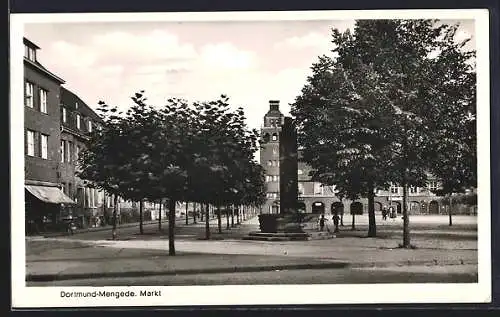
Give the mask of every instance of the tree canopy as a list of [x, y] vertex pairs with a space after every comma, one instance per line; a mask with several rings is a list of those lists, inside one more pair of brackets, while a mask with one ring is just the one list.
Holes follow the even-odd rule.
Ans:
[[132, 97], [133, 104], [124, 114], [118, 112], [117, 108], [101, 102], [99, 110], [104, 121], [103, 128], [92, 135], [88, 148], [84, 152], [80, 160], [81, 169], [80, 176], [90, 181], [97, 187], [126, 199], [158, 201], [165, 198], [169, 200], [169, 214], [170, 254], [175, 254], [173, 243], [173, 225], [175, 217], [175, 204], [179, 201], [189, 201], [210, 204], [217, 206], [235, 204], [248, 206], [262, 204], [264, 193], [263, 171], [253, 159], [253, 155], [258, 148], [258, 133], [246, 126], [243, 108], [231, 110], [228, 98], [224, 95], [215, 101], [197, 102], [190, 105], [187, 101], [179, 99], [169, 99], [164, 107], [156, 107], [147, 104], [147, 100], [142, 91]]
[[[423, 186], [429, 174], [439, 177], [450, 190], [474, 186], [476, 180], [475, 149], [475, 73], [473, 61], [474, 52], [463, 49], [468, 40], [457, 42], [455, 35], [459, 26], [444, 24], [436, 20], [361, 20], [356, 22], [353, 32], [332, 30], [332, 50], [330, 55], [321, 56], [312, 67], [312, 73], [292, 107], [292, 113], [297, 119], [299, 131], [299, 144], [305, 149], [304, 160], [311, 165], [313, 178], [323, 183], [336, 186], [340, 195], [353, 199], [363, 196], [370, 196], [376, 188], [387, 188], [391, 182], [403, 187], [404, 246], [409, 247], [408, 216], [406, 202], [407, 186]], [[370, 217], [370, 232], [375, 227], [374, 217]], [[369, 205], [371, 215], [374, 207], [372, 199]]]

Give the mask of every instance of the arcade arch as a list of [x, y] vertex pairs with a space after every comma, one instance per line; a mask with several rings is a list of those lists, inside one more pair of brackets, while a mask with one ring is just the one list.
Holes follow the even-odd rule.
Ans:
[[312, 213], [315, 214], [323, 214], [325, 211], [325, 206], [323, 202], [317, 201], [312, 203]]
[[439, 214], [439, 205], [437, 201], [434, 200], [429, 203], [429, 214]]

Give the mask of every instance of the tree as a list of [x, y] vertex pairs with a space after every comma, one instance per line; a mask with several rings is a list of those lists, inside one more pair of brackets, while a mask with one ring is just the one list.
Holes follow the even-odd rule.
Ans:
[[[233, 204], [239, 197], [237, 193], [241, 194], [244, 188], [243, 183], [247, 181], [244, 172], [251, 163], [254, 153], [257, 149], [256, 143], [257, 137], [257, 131], [249, 131], [245, 123], [245, 117], [242, 107], [232, 112], [229, 107], [229, 99], [223, 94], [218, 100], [194, 104], [197, 114], [198, 133], [196, 137], [196, 144], [191, 169], [193, 177], [189, 177], [190, 187], [197, 188], [195, 200], [215, 205], [219, 232], [222, 232], [221, 215], [221, 207]], [[206, 219], [206, 239], [210, 237], [208, 222], [208, 213]], [[204, 175], [203, 178], [193, 176], [195, 175]]]
[[110, 107], [100, 100], [98, 110], [101, 114], [103, 121], [102, 128], [94, 131], [91, 134], [85, 150], [80, 153], [78, 160], [78, 164], [80, 168], [76, 173], [77, 176], [88, 181], [91, 186], [101, 189], [113, 196], [114, 204], [112, 222], [113, 224], [112, 237], [115, 240], [117, 232], [117, 207], [118, 197], [123, 194], [124, 187], [121, 181], [126, 175], [126, 170], [124, 167], [126, 160], [126, 156], [121, 150], [126, 144], [122, 136], [125, 132], [124, 126], [119, 113], [116, 107]]
[[[457, 124], [456, 117], [471, 117], [474, 98], [457, 96], [457, 90], [463, 89], [473, 95], [473, 70], [467, 63], [474, 53], [460, 51], [465, 43], [455, 43], [454, 39], [457, 28], [429, 20], [374, 20], [356, 22], [354, 33], [332, 30], [332, 41], [334, 45], [332, 57], [321, 57], [318, 63], [313, 66], [313, 74], [294, 104], [293, 111], [300, 123], [299, 142], [310, 152], [304, 158], [316, 171], [317, 177], [327, 176], [332, 181], [341, 183], [347, 174], [359, 174], [359, 185], [350, 188], [368, 195], [369, 200], [375, 188], [385, 188], [390, 181], [403, 186], [403, 247], [410, 247], [409, 224], [407, 205], [407, 186], [422, 186], [426, 182], [427, 174], [438, 166], [439, 157], [435, 150], [443, 138], [451, 138], [443, 144], [464, 143], [454, 131], [464, 128]], [[444, 70], [437, 75], [433, 74], [435, 69]], [[373, 202], [368, 213], [373, 214]], [[472, 159], [464, 163], [470, 166]], [[456, 161], [449, 166], [456, 166]], [[441, 129], [443, 125], [449, 129]]]

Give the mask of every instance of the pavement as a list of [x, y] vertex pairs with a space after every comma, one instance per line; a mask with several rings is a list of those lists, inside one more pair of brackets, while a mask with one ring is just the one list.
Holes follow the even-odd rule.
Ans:
[[343, 227], [335, 239], [327, 240], [269, 242], [241, 240], [237, 238], [244, 232], [256, 230], [259, 224], [256, 218], [248, 220], [236, 228], [223, 231], [224, 240], [209, 241], [197, 239], [203, 231], [203, 224], [191, 225], [189, 230], [195, 227], [202, 231], [197, 234], [177, 237], [175, 242], [176, 256], [168, 256], [168, 241], [165, 234], [140, 236], [135, 232], [124, 236], [125, 230], [121, 229], [121, 240], [111, 240], [99, 238], [88, 240], [84, 238], [85, 234], [68, 237], [54, 237], [50, 238], [32, 237], [26, 239], [26, 281], [34, 281], [75, 280], [89, 278], [142, 277], [147, 276], [250, 272], [257, 272], [283, 270], [302, 270], [356, 268], [400, 269], [407, 271], [413, 268], [454, 266], [475, 267], [477, 273], [477, 230], [473, 218], [465, 218], [458, 221], [454, 227], [444, 226], [447, 220], [442, 217], [413, 223], [412, 232], [412, 243], [418, 248], [412, 249], [399, 248], [401, 230], [396, 222], [378, 223], [378, 238], [367, 238], [362, 218], [358, 220], [358, 230], [352, 231], [349, 226]]

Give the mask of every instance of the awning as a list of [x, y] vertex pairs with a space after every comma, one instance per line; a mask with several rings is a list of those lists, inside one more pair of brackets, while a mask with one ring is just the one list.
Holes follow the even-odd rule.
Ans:
[[64, 193], [60, 188], [56, 187], [41, 186], [29, 185], [25, 185], [25, 189], [29, 191], [33, 195], [43, 202], [55, 204], [76, 204], [74, 201], [64, 194]]

